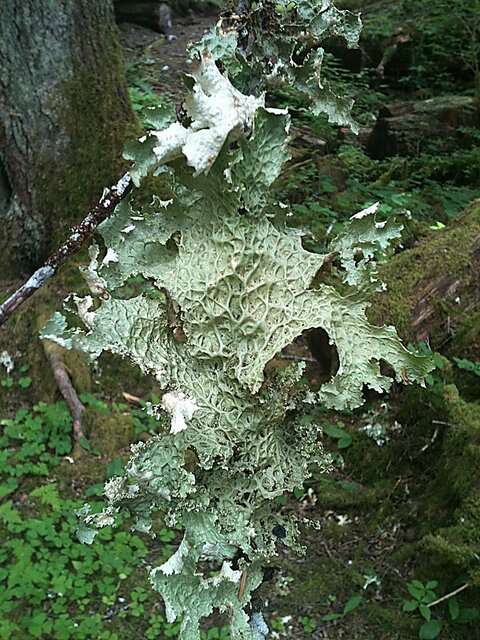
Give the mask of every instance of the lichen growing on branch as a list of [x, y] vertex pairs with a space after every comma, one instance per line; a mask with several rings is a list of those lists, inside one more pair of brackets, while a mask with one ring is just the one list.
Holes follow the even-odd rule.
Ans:
[[[102, 261], [98, 247], [91, 247], [91, 265], [83, 271], [93, 295], [68, 300], [84, 325], [69, 328], [65, 317], [57, 313], [44, 329], [44, 336], [88, 353], [95, 360], [104, 350], [121, 355], [157, 378], [164, 391], [161, 404], [153, 409], [165, 423], [164, 433], [134, 447], [124, 476], [111, 480], [104, 489], [109, 504], [102, 514], [93, 514], [85, 506], [80, 537], [91, 542], [95, 528], [113, 524], [118, 513], [125, 510], [133, 516], [135, 529], [153, 534], [151, 513], [162, 509], [168, 523], [183, 528], [184, 538], [172, 558], [150, 571], [151, 582], [164, 599], [168, 621], [182, 619], [181, 639], [199, 640], [201, 620], [217, 610], [229, 617], [232, 638], [250, 640], [264, 639], [267, 630], [260, 613], [250, 609], [251, 595], [262, 581], [262, 570], [277, 553], [278, 542], [299, 549], [299, 534], [296, 520], [278, 513], [273, 499], [302, 485], [313, 469], [327, 469], [329, 462], [321, 447], [321, 426], [303, 418], [312, 401], [339, 410], [360, 406], [363, 386], [380, 392], [389, 390], [393, 380], [380, 369], [387, 362], [397, 381], [421, 382], [432, 366], [427, 358], [404, 349], [394, 329], [369, 325], [361, 292], [375, 285], [375, 259], [401, 231], [400, 224], [375, 222], [375, 207], [356, 215], [323, 255], [304, 250], [301, 233], [280, 223], [272, 213], [276, 208], [269, 190], [288, 158], [289, 113], [265, 108], [264, 92], [274, 74], [277, 81], [294, 82], [311, 96], [315, 111], [325, 111], [334, 122], [349, 122], [348, 107], [320, 84], [321, 40], [330, 35], [342, 36], [353, 46], [358, 36], [358, 18], [324, 1], [259, 5], [250, 14], [233, 18], [237, 32], [222, 23], [189, 52], [193, 60], [183, 122], [168, 121], [127, 150], [134, 163], [131, 174], [141, 194], [143, 177], [152, 174], [162, 181], [162, 192], [146, 205], [140, 205], [135, 191], [99, 229], [105, 246]], [[278, 353], [306, 330], [325, 329], [339, 356], [339, 371], [314, 394], [302, 384], [303, 362], [280, 368], [267, 366]], [[335, 259], [343, 279], [342, 294], [322, 281], [324, 268]], [[144, 289], [133, 297], [125, 297], [123, 287], [133, 277], [143, 277]], [[269, 15], [280, 31], [267, 30]]]

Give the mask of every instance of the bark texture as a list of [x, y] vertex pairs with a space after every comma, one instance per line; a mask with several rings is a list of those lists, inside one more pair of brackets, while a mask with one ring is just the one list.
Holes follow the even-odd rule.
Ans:
[[110, 0], [3, 0], [0, 27], [0, 225], [0, 265], [3, 275], [30, 272], [40, 264], [68, 227], [77, 222], [100, 196], [103, 188], [116, 180], [119, 176], [121, 151], [125, 138], [135, 127], [127, 91], [123, 61]]

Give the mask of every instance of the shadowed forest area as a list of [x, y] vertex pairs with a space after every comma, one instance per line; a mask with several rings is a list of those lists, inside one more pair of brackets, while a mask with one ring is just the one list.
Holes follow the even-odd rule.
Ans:
[[[352, 214], [379, 202], [378, 220], [399, 216], [404, 227], [400, 240], [378, 266], [385, 290], [371, 293], [367, 316], [374, 325], [394, 325], [405, 344], [433, 358], [435, 366], [423, 386], [394, 384], [387, 395], [365, 388], [362, 408], [339, 412], [313, 405], [304, 420], [320, 423], [331, 462], [328, 473], [315, 473], [304, 485], [275, 498], [280, 512], [316, 523], [302, 526], [303, 557], [281, 543], [260, 590], [271, 638], [333, 640], [480, 639], [480, 211], [480, 0], [337, 0], [337, 7], [361, 12], [363, 28], [358, 49], [349, 49], [333, 36], [327, 41], [322, 76], [338, 93], [354, 98], [353, 116], [359, 124], [359, 135], [309, 111], [303, 94], [291, 87], [269, 92], [267, 106], [291, 110], [291, 157], [273, 185], [273, 203], [289, 202], [282, 224], [305, 230], [304, 247], [321, 255], [331, 234], [342, 231]], [[41, 329], [71, 291], [88, 294], [83, 271], [90, 260], [87, 245], [63, 264], [58, 273], [0, 327], [0, 640], [153, 640], [179, 637], [180, 622], [168, 622], [161, 596], [150, 587], [146, 569], [168, 559], [181, 540], [181, 528], [166, 526], [160, 513], [155, 515], [156, 538], [131, 531], [128, 522], [102, 528], [90, 546], [76, 541], [77, 513], [87, 501], [100, 511], [105, 501], [103, 483], [123, 473], [132, 444], [146, 442], [166, 428], [147, 407], [160, 403], [163, 391], [156, 380], [119, 356], [103, 353], [93, 365], [81, 354], [39, 337]], [[0, 304], [4, 301], [49, 257], [129, 166], [129, 144], [158, 126], [151, 119], [152, 107], [182, 115], [186, 46], [215, 24], [224, 6], [179, 0], [169, 7], [159, 2], [64, 0], [6, 0], [0, 9]], [[317, 388], [338, 371], [338, 355], [320, 332], [301, 336], [277, 357], [305, 361], [304, 384]], [[204, 640], [231, 638], [225, 618], [215, 613], [201, 631]], [[133, 277], [123, 285], [123, 298], [134, 297], [141, 283]]]

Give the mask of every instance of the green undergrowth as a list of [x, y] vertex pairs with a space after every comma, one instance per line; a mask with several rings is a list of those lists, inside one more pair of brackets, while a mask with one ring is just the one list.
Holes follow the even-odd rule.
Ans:
[[[178, 625], [167, 623], [163, 610], [146, 579], [146, 566], [171, 554], [178, 533], [160, 526], [158, 535], [154, 541], [130, 533], [127, 523], [114, 530], [106, 527], [91, 546], [76, 541], [77, 513], [86, 500], [100, 510], [103, 505], [103, 482], [122, 472], [130, 443], [153, 435], [158, 427], [157, 421], [147, 415], [142, 406], [130, 407], [125, 403], [107, 403], [89, 394], [83, 394], [81, 398], [96, 429], [84, 443], [81, 457], [72, 457], [72, 421], [66, 405], [62, 402], [36, 404], [32, 408], [26, 401], [13, 417], [0, 419], [0, 537], [2, 541], [0, 552], [0, 638], [7, 640], [53, 639], [122, 640], [142, 638], [149, 640], [177, 637]], [[2, 384], [2, 393], [14, 394], [26, 371], [2, 376], [2, 382], [12, 380], [13, 384]], [[204, 638], [210, 640], [226, 638], [225, 632], [218, 626], [205, 631]]]
[[[477, 471], [480, 460], [480, 387], [473, 384], [470, 376], [477, 378], [480, 364], [465, 358], [450, 360], [436, 355], [437, 371], [429, 377], [427, 388], [394, 392], [388, 402], [372, 396], [363, 411], [340, 415], [314, 412], [324, 427], [324, 439], [335, 464], [331, 475], [315, 476], [308, 486], [278, 500], [281, 509], [298, 511], [319, 525], [304, 530], [310, 556], [308, 563], [281, 554], [265, 587], [269, 598], [268, 622], [279, 638], [307, 639], [322, 628], [333, 638], [356, 628], [353, 638], [414, 639], [428, 622], [411, 603], [416, 583], [435, 583], [435, 600], [467, 585], [458, 595], [432, 607], [430, 628], [441, 628], [439, 639], [476, 639], [479, 618], [478, 597], [480, 582], [479, 545], [480, 486]], [[71, 418], [63, 402], [28, 404], [28, 396], [36, 382], [20, 383], [30, 373], [21, 365], [1, 378], [4, 394], [23, 399], [21, 409], [0, 421], [0, 534], [3, 542], [0, 554], [0, 637], [8, 639], [160, 639], [177, 637], [178, 626], [167, 624], [161, 604], [146, 581], [146, 568], [171, 554], [178, 532], [163, 527], [155, 540], [132, 534], [126, 521], [118, 529], [104, 528], [90, 547], [76, 541], [77, 513], [87, 499], [99, 511], [103, 505], [103, 482], [122, 471], [130, 443], [153, 436], [160, 424], [146, 413], [143, 400], [132, 406], [123, 401], [108, 402], [89, 393], [80, 396], [87, 409], [89, 434], [80, 458], [72, 458]], [[203, 635], [209, 640], [229, 638], [222, 626], [215, 622]], [[469, 389], [468, 402], [457, 390]]]

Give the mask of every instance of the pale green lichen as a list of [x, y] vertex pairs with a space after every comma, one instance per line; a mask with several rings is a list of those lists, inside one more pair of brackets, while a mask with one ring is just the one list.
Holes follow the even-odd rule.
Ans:
[[[207, 50], [224, 64], [235, 85], [243, 89], [254, 85], [264, 89], [287, 86], [302, 94], [310, 101], [313, 115], [326, 114], [331, 123], [350, 127], [355, 133], [359, 130], [351, 116], [352, 99], [337, 95], [334, 89], [322, 76], [322, 67], [325, 51], [321, 45], [329, 38], [342, 38], [350, 49], [357, 46], [361, 30], [361, 21], [359, 15], [346, 10], [338, 10], [330, 0], [283, 0], [277, 1], [259, 0], [249, 12], [237, 17], [238, 23], [230, 16], [223, 20], [192, 49], [193, 53]], [[240, 37], [232, 32], [232, 28], [240, 31]]]
[[[247, 613], [251, 596], [262, 580], [262, 567], [277, 553], [278, 540], [298, 549], [296, 521], [277, 513], [273, 499], [303, 484], [314, 465], [325, 470], [330, 464], [320, 445], [321, 427], [303, 419], [307, 402], [319, 401], [338, 410], [360, 406], [363, 386], [387, 392], [393, 380], [381, 372], [381, 362], [388, 363], [398, 381], [421, 381], [431, 368], [429, 359], [405, 350], [393, 329], [369, 325], [358, 287], [373, 278], [374, 260], [401, 231], [396, 223], [378, 224], [367, 211], [356, 216], [323, 256], [303, 249], [301, 233], [281, 225], [273, 216], [268, 190], [288, 158], [288, 113], [265, 109], [263, 97], [240, 94], [214, 64], [215, 55], [235, 56], [231, 33], [222, 47], [220, 33], [210, 37], [210, 54], [200, 45], [187, 107], [192, 122], [171, 124], [130, 149], [137, 183], [149, 172], [163, 175], [171, 197], [165, 201], [155, 198], [143, 208], [131, 197], [99, 228], [107, 251], [102, 261], [94, 247], [90, 266], [84, 272], [93, 296], [72, 297], [68, 306], [78, 314], [85, 327], [69, 328], [65, 318], [57, 313], [44, 329], [44, 336], [88, 353], [93, 360], [105, 350], [123, 356], [157, 378], [164, 391], [161, 404], [153, 410], [170, 422], [170, 431], [134, 447], [124, 476], [110, 481], [106, 487], [107, 509], [99, 515], [84, 509], [80, 538], [90, 543], [93, 528], [110, 524], [121, 509], [135, 517], [134, 528], [154, 534], [150, 515], [161, 508], [168, 523], [183, 527], [184, 539], [171, 559], [151, 571], [151, 583], [163, 596], [169, 621], [182, 619], [182, 640], [199, 640], [201, 619], [217, 610], [229, 617], [233, 639], [256, 640], [266, 637], [265, 623], [258, 612]], [[339, 353], [339, 371], [313, 395], [300, 383], [304, 363], [281, 368], [267, 367], [275, 356], [303, 332], [315, 328], [324, 328]], [[297, 13], [317, 37], [342, 33], [351, 44], [356, 40], [356, 18], [334, 9], [328, 1], [298, 5]], [[352, 292], [346, 297], [322, 282], [322, 269], [336, 257]], [[121, 287], [134, 275], [145, 278], [145, 289], [125, 300]], [[345, 119], [335, 101], [337, 120]], [[261, 45], [277, 44], [274, 35]]]

